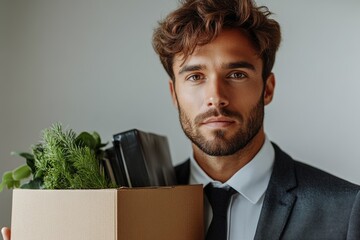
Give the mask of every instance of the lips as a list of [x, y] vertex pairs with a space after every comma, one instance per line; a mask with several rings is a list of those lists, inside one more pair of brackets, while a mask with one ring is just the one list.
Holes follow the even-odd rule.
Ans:
[[211, 117], [204, 120], [201, 124], [208, 127], [215, 128], [227, 127], [235, 123], [236, 122], [232, 119], [227, 117], [218, 116], [220, 117]]

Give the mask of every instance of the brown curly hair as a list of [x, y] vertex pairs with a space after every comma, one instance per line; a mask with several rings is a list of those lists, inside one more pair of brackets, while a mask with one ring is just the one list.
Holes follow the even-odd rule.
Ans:
[[276, 52], [280, 44], [281, 38], [280, 26], [275, 20], [268, 18], [272, 13], [264, 6], [259, 7], [251, 0], [181, 0], [179, 8], [171, 13], [163, 20], [159, 22], [159, 26], [154, 30], [153, 39], [153, 46], [156, 52], [159, 56], [161, 62], [171, 79], [175, 80], [173, 69], [173, 59], [176, 54], [182, 54], [184, 61], [191, 54], [197, 46], [201, 46], [209, 43], [216, 38], [223, 28], [239, 28], [246, 32], [251, 39], [263, 62], [263, 69], [262, 76], [265, 81], [271, 72], [275, 61]]

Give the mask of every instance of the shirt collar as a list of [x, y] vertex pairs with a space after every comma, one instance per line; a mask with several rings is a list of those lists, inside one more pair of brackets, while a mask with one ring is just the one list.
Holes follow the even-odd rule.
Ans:
[[202, 184], [205, 186], [210, 183], [212, 183], [220, 187], [224, 187], [229, 186], [233, 188], [253, 204], [257, 203], [262, 196], [265, 192], [267, 188], [271, 175], [275, 156], [275, 152], [273, 147], [270, 141], [266, 138], [262, 147], [252, 160], [232, 176], [227, 182], [223, 183], [218, 182], [210, 178], [201, 168], [197, 163], [194, 158], [192, 153], [190, 160], [190, 184]]

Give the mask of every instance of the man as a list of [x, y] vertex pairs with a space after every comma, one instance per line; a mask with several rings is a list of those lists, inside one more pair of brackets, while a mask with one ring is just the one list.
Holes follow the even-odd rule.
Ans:
[[203, 183], [207, 197], [206, 212], [207, 239], [360, 239], [360, 187], [352, 184], [294, 160], [266, 138], [263, 126], [264, 106], [270, 103], [274, 94], [275, 78], [271, 71], [275, 60], [275, 55], [280, 42], [280, 28], [277, 22], [269, 18], [271, 14], [266, 7], [256, 7], [251, 0], [185, 0], [180, 7], [161, 22], [154, 34], [153, 45], [164, 67], [171, 79], [169, 83], [173, 101], [178, 110], [182, 129], [192, 143], [193, 155], [189, 160], [176, 168], [179, 184]]
[[[275, 60], [275, 55], [280, 42], [280, 28], [277, 22], [269, 18], [270, 12], [264, 7], [257, 8], [250, 0], [185, 0], [179, 8], [162, 21], [154, 33], [153, 45], [164, 67], [171, 79], [169, 83], [173, 101], [179, 112], [179, 119], [185, 134], [192, 142], [193, 154], [188, 161], [176, 167], [179, 184], [198, 183], [204, 184], [206, 195], [206, 213], [207, 239], [329, 239], [360, 239], [360, 187], [352, 184], [294, 160], [266, 137], [263, 126], [264, 106], [270, 103], [273, 97], [275, 85], [275, 77], [271, 71]], [[9, 237], [10, 232], [8, 231], [3, 237]]]

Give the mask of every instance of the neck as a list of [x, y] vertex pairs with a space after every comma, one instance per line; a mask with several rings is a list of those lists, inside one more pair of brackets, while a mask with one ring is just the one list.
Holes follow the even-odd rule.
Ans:
[[243, 148], [234, 154], [227, 156], [211, 156], [206, 154], [193, 144], [194, 157], [196, 161], [199, 165], [206, 173], [210, 177], [215, 180], [223, 183], [230, 179], [233, 175], [251, 161], [260, 150], [264, 143], [265, 139], [265, 134], [262, 128], [257, 135]]

